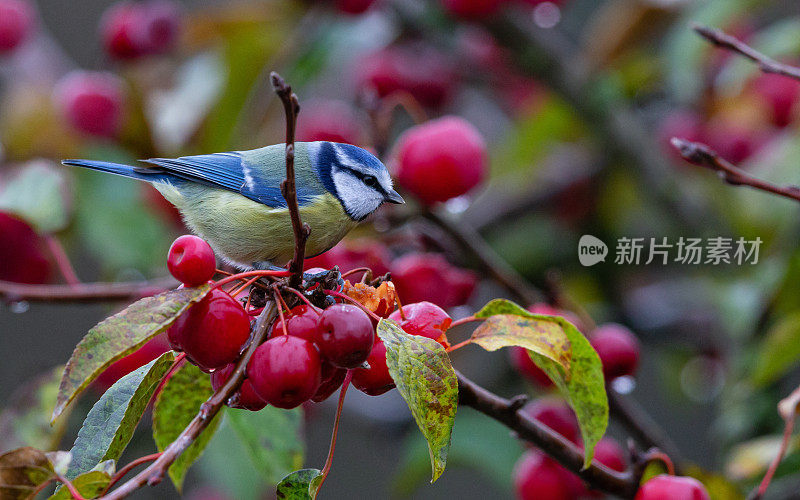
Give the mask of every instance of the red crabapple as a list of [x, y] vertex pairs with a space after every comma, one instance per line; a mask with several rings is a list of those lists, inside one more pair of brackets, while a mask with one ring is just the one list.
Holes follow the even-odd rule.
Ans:
[[539, 399], [524, 407], [523, 412], [535, 420], [543, 424], [570, 441], [576, 444], [580, 442], [580, 432], [577, 419], [573, 411], [564, 401], [549, 399]]
[[420, 302], [405, 305], [400, 309], [393, 312], [388, 318], [398, 323], [401, 328], [408, 334], [426, 337], [434, 340], [440, 343], [445, 348], [450, 347], [445, 333], [449, 327], [452, 321], [449, 315], [442, 309], [433, 303], [427, 302]]
[[0, 55], [6, 54], [16, 48], [30, 35], [35, 21], [35, 14], [30, 2], [22, 0], [0, 0]]
[[185, 351], [189, 359], [206, 372], [222, 368], [236, 360], [250, 337], [250, 320], [242, 306], [228, 294], [218, 289], [213, 289], [209, 294], [182, 314], [168, 330], [168, 337], [173, 349]]
[[360, 126], [353, 108], [345, 102], [332, 100], [313, 100], [304, 104], [303, 116], [298, 119], [296, 135], [298, 140], [305, 141], [327, 141], [339, 143], [359, 144], [361, 136]]
[[369, 316], [356, 306], [348, 304], [335, 304], [325, 309], [319, 317], [316, 343], [324, 357], [337, 367], [350, 369], [358, 367], [366, 361], [373, 347], [374, 335], [374, 328]]
[[453, 92], [456, 82], [455, 72], [450, 60], [443, 54], [426, 45], [395, 45], [370, 54], [360, 60], [358, 64], [359, 72], [357, 79], [360, 88], [373, 90], [382, 98], [402, 91], [410, 94], [424, 106], [438, 107], [444, 104]]
[[209, 244], [201, 238], [193, 235], [184, 235], [177, 238], [170, 247], [168, 254], [167, 265], [170, 272], [174, 277], [188, 287], [201, 285], [212, 279], [216, 269], [216, 261], [214, 252]]
[[172, 0], [150, 0], [142, 3], [141, 2], [143, 28], [145, 40], [145, 51], [150, 54], [162, 54], [168, 52], [174, 45], [178, 36], [180, 25], [180, 13], [178, 5]]
[[31, 284], [39, 284], [46, 283], [51, 278], [52, 264], [44, 252], [45, 242], [27, 222], [10, 213], [0, 212], [0, 266], [0, 280]]
[[247, 375], [256, 393], [274, 407], [288, 409], [295, 408], [315, 395], [321, 383], [321, 359], [316, 347], [310, 342], [302, 338], [289, 335], [283, 335], [268, 340], [259, 346], [255, 351], [247, 366]]
[[61, 79], [57, 85], [55, 93], [56, 100], [66, 119], [75, 129], [91, 135], [111, 137], [117, 134], [122, 124], [124, 97], [123, 83], [116, 75], [106, 72], [73, 71]]
[[448, 308], [463, 304], [467, 301], [472, 294], [477, 283], [477, 277], [473, 272], [452, 266], [442, 255], [433, 253], [410, 253], [396, 259], [391, 263], [392, 280], [396, 288], [398, 296], [406, 302], [415, 302], [430, 301], [444, 308]]
[[649, 480], [639, 488], [635, 500], [710, 500], [710, 497], [704, 486], [697, 480], [690, 477], [674, 476], [663, 474], [655, 477]]
[[[253, 411], [258, 411], [264, 408], [267, 404], [254, 390], [250, 381], [245, 377], [239, 389], [229, 400], [230, 407], [246, 409]], [[222, 388], [228, 380], [236, 367], [235, 363], [231, 363], [225, 367], [215, 371], [210, 375], [212, 388], [215, 392]]]
[[123, 60], [133, 59], [144, 55], [148, 49], [147, 36], [145, 30], [143, 9], [139, 3], [129, 2], [120, 2], [111, 6], [103, 15], [100, 26], [100, 33], [105, 51], [113, 58]]
[[593, 331], [589, 340], [596, 351], [603, 365], [603, 371], [607, 381], [622, 376], [633, 375], [638, 365], [640, 350], [639, 343], [633, 332], [621, 325], [613, 323], [609, 323], [600, 326]]
[[485, 141], [476, 128], [464, 119], [454, 116], [447, 116], [409, 128], [398, 140], [393, 153], [393, 163], [398, 183], [410, 192], [423, 203], [428, 204], [445, 201], [465, 194], [480, 184], [487, 175], [488, 167], [487, 147]]
[[594, 459], [609, 468], [621, 472], [625, 471], [627, 467], [626, 453], [618, 443], [613, 439], [608, 437], [603, 437], [596, 445], [594, 451]]
[[[315, 342], [318, 334], [318, 319], [321, 314], [306, 304], [301, 304], [291, 309], [285, 319], [288, 334], [302, 338], [311, 342]], [[287, 333], [284, 329], [283, 325], [278, 318], [273, 325], [270, 337], [276, 337]]]
[[565, 469], [542, 452], [536, 449], [529, 449], [523, 454], [514, 467], [513, 476], [513, 482], [517, 500], [570, 500], [574, 498], [571, 493], [570, 485]]
[[321, 368], [321, 383], [317, 391], [311, 398], [312, 401], [317, 402], [322, 402], [332, 395], [342, 384], [347, 374], [347, 370], [342, 368], [338, 368], [334, 366], [327, 361], [323, 361]]
[[353, 385], [359, 390], [370, 396], [378, 396], [390, 390], [396, 386], [389, 372], [386, 361], [386, 349], [382, 340], [377, 339], [367, 360], [370, 368], [359, 368], [354, 371], [352, 381]]
[[796, 80], [779, 75], [762, 73], [753, 81], [752, 85], [755, 92], [760, 96], [762, 101], [766, 104], [770, 113], [771, 122], [778, 127], [785, 127], [791, 123], [796, 115], [796, 106], [799, 99], [800, 101], [800, 84]]

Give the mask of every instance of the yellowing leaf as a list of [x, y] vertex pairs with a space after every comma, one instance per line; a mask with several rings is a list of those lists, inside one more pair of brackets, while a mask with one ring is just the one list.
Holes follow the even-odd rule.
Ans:
[[546, 357], [561, 365], [569, 374], [571, 355], [571, 344], [564, 330], [566, 321], [562, 318], [556, 317], [549, 317], [545, 319], [535, 319], [513, 314], [497, 314], [489, 317], [472, 333], [471, 341], [492, 352], [503, 347], [516, 346], [522, 347]]
[[457, 377], [447, 353], [438, 342], [425, 337], [409, 335], [394, 321], [383, 319], [378, 324], [377, 332], [386, 347], [386, 357], [388, 370], [394, 380], [398, 390], [407, 403], [418, 426], [427, 440], [432, 464], [432, 483], [441, 475], [445, 468], [458, 401], [458, 388]]

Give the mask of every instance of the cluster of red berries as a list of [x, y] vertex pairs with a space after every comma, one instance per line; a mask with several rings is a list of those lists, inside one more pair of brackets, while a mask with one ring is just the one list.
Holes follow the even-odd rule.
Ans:
[[[622, 325], [614, 323], [608, 323], [599, 326], [589, 333], [589, 340], [602, 362], [604, 375], [608, 382], [619, 377], [632, 376], [638, 367], [640, 355], [640, 345], [634, 333]], [[542, 388], [548, 388], [552, 386], [552, 382], [546, 374], [534, 364], [526, 350], [522, 348], [515, 347], [510, 350], [510, 359], [513, 366], [527, 379]], [[581, 331], [586, 330], [580, 320], [574, 315], [567, 311], [560, 310], [549, 305], [540, 303], [528, 308], [529, 312], [563, 317]]]
[[166, 53], [173, 47], [177, 39], [180, 26], [180, 12], [177, 4], [170, 0], [148, 0], [144, 1], [126, 1], [115, 4], [106, 11], [101, 22], [101, 37], [106, 52], [114, 59], [126, 60], [135, 59], [143, 56]]
[[[257, 347], [247, 366], [246, 380], [228, 404], [256, 411], [269, 404], [281, 408], [293, 408], [309, 400], [316, 402], [324, 401], [342, 385], [348, 370], [353, 370], [352, 382], [356, 388], [369, 395], [379, 395], [393, 388], [394, 384], [386, 364], [386, 348], [374, 330], [376, 323], [358, 306], [345, 303], [335, 303], [323, 309], [304, 303], [286, 312], [282, 321], [276, 321], [266, 341]], [[233, 373], [236, 362], [249, 341], [251, 328], [250, 317], [238, 301], [222, 290], [214, 288], [210, 293], [178, 318], [166, 333], [172, 348], [184, 352], [189, 360], [205, 371], [212, 373], [212, 385], [217, 391]], [[378, 300], [372, 313], [395, 321], [409, 334], [429, 337], [448, 347], [445, 333], [452, 320], [443, 309], [429, 302], [412, 303], [394, 311], [394, 300], [390, 305]], [[215, 253], [203, 239], [187, 235], [178, 238], [171, 246], [168, 257], [168, 267], [171, 273], [186, 286], [197, 286], [210, 281], [215, 271]]]

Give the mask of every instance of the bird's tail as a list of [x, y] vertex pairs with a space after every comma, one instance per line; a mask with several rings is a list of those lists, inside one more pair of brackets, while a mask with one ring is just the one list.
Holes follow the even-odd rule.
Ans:
[[148, 182], [156, 182], [166, 180], [166, 176], [162, 173], [155, 172], [146, 172], [145, 168], [109, 162], [77, 159], [62, 160], [62, 164], [87, 168], [110, 173]]

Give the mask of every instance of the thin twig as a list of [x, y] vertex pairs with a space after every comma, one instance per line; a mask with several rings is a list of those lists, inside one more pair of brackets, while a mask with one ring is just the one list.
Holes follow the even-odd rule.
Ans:
[[639, 480], [631, 470], [623, 472], [614, 471], [594, 460], [588, 468], [583, 469], [584, 458], [582, 450], [562, 436], [533, 419], [519, 408], [519, 404], [491, 393], [458, 373], [459, 397], [459, 404], [470, 407], [502, 423], [517, 433], [519, 437], [533, 443], [554, 459], [586, 481], [591, 488], [626, 498], [633, 498], [638, 488]]
[[63, 247], [58, 239], [52, 235], [46, 235], [45, 241], [52, 256], [56, 264], [66, 283], [73, 286], [80, 284], [80, 280], [77, 275]]
[[533, 304], [540, 299], [540, 294], [526, 283], [524, 278], [506, 263], [486, 242], [479, 234], [467, 226], [459, 222], [445, 217], [431, 210], [425, 210], [422, 215], [445, 232], [472, 258], [477, 261], [481, 268], [525, 305]]
[[87, 283], [82, 283], [75, 285], [24, 284], [6, 281], [0, 281], [0, 298], [10, 302], [20, 301], [39, 302], [93, 302], [133, 300], [148, 296], [154, 295], [177, 286], [177, 282], [172, 278], [164, 278], [157, 280], [142, 282], [110, 283], [103, 282]]
[[300, 108], [297, 96], [277, 72], [271, 72], [270, 77], [274, 90], [283, 103], [286, 117], [286, 139], [285, 148], [286, 178], [281, 184], [281, 192], [286, 202], [290, 215], [294, 236], [295, 243], [294, 254], [288, 268], [294, 275], [290, 277], [289, 286], [298, 287], [302, 281], [303, 264], [305, 253], [305, 244], [310, 232], [310, 227], [301, 220], [298, 206], [294, 165], [295, 147], [295, 131], [297, 118]]
[[321, 478], [317, 486], [317, 495], [329, 473], [331, 468], [335, 451], [339, 425], [346, 393], [353, 376], [353, 370], [348, 370], [346, 377], [341, 386], [334, 423], [328, 455], [324, 466], [320, 473]]
[[121, 500], [145, 485], [154, 485], [159, 483], [169, 467], [197, 438], [206, 428], [228, 400], [238, 389], [245, 377], [245, 368], [251, 357], [266, 336], [269, 325], [273, 322], [277, 312], [277, 305], [273, 302], [269, 302], [257, 319], [252, 340], [227, 382], [202, 405], [197, 415], [177, 438], [163, 451], [162, 455], [143, 471], [127, 481], [117, 489], [99, 498], [106, 500]]
[[163, 454], [160, 452], [140, 457], [127, 464], [116, 473], [101, 494], [104, 494], [108, 491], [124, 477], [129, 472], [136, 467], [145, 463], [153, 461], [159, 458]]
[[77, 489], [72, 482], [62, 475], [57, 473], [56, 478], [66, 487], [70, 494], [73, 500], [86, 500]]
[[796, 80], [800, 80], [800, 68], [778, 62], [762, 53], [754, 49], [738, 39], [718, 29], [694, 23], [692, 23], [692, 28], [701, 36], [716, 46], [736, 53], [757, 64], [759, 69], [763, 72], [782, 75]]
[[677, 138], [671, 138], [671, 143], [680, 153], [684, 159], [691, 163], [697, 164], [715, 171], [729, 184], [736, 186], [747, 186], [800, 202], [800, 187], [794, 186], [778, 186], [754, 177], [722, 158], [708, 146], [702, 143], [689, 141]]

